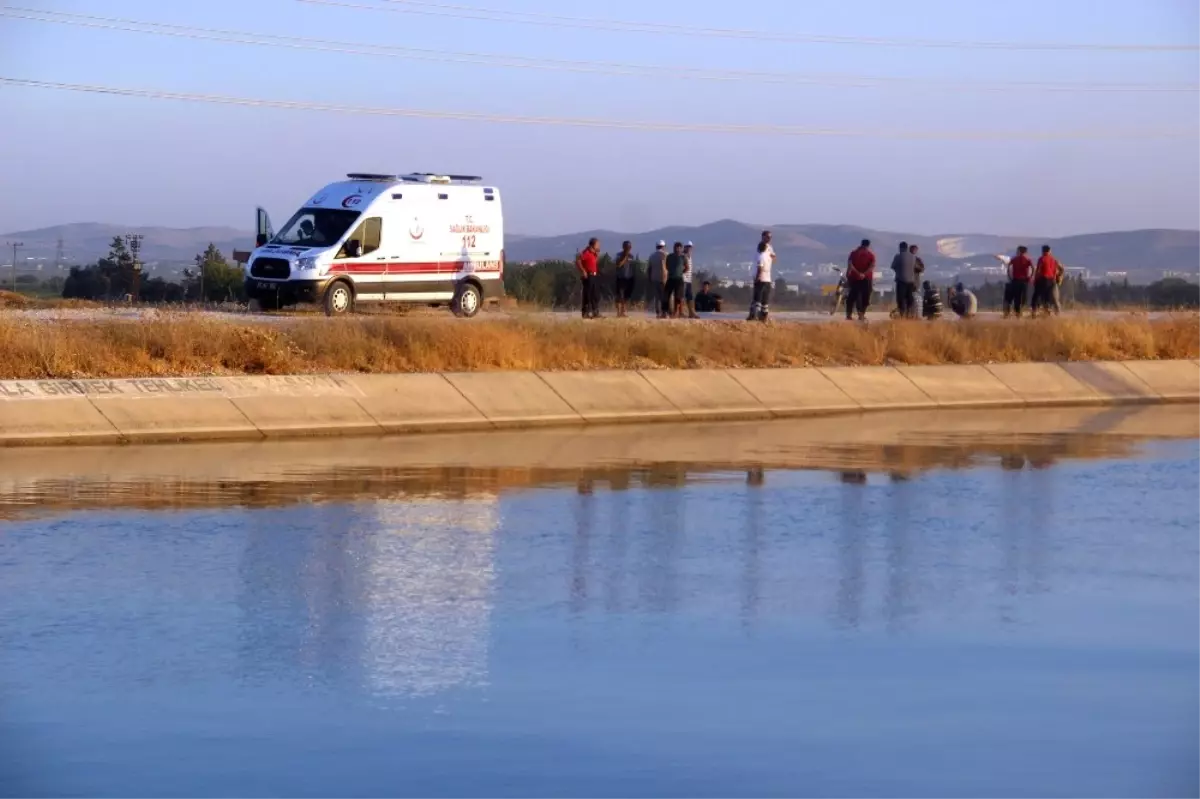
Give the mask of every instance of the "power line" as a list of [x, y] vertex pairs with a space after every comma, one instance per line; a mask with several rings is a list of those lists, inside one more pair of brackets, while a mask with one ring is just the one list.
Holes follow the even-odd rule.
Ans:
[[1116, 52], [1200, 52], [1200, 45], [1186, 44], [1089, 44], [1085, 43], [943, 40], [794, 33], [747, 29], [705, 27], [660, 23], [600, 19], [531, 12], [510, 11], [422, 0], [376, 0], [388, 6], [343, 2], [337, 0], [297, 0], [307, 3], [369, 10], [551, 27], [686, 36], [695, 36], [816, 44], [948, 49], [993, 50]]
[[1200, 90], [1200, 84], [1060, 83], [1046, 81], [958, 83], [888, 76], [866, 76], [713, 69], [597, 61], [577, 61], [377, 45], [305, 37], [256, 33], [52, 11], [42, 11], [12, 6], [0, 6], [0, 17], [105, 30], [166, 36], [204, 41], [449, 63], [462, 63], [511, 68], [629, 76], [646, 78], [663, 77], [706, 81], [812, 85], [845, 88], [877, 88], [889, 86], [924, 86], [953, 91], [1019, 91], [1082, 92], [1195, 93]]
[[1200, 130], [1112, 130], [1106, 128], [1070, 131], [1023, 130], [1007, 131], [913, 131], [870, 129], [860, 130], [771, 125], [637, 121], [631, 120], [510, 115], [476, 112], [356, 106], [305, 101], [291, 101], [54, 82], [0, 76], [0, 85], [69, 91], [104, 95], [275, 109], [315, 111], [369, 116], [398, 117], [642, 131], [745, 134], [802, 137], [888, 138], [922, 140], [1043, 140], [1200, 138]]

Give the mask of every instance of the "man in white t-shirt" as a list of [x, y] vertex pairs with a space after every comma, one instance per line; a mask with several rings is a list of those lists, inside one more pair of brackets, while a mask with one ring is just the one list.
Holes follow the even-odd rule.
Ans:
[[752, 299], [748, 321], [756, 320], [766, 322], [769, 310], [769, 302], [772, 283], [772, 268], [774, 260], [774, 256], [769, 243], [769, 234], [764, 234], [764, 240], [758, 244]]
[[766, 251], [773, 265], [776, 259], [776, 254], [772, 245], [772, 235], [770, 230], [763, 230], [761, 236], [761, 243], [766, 244]]
[[693, 264], [693, 243], [689, 240], [684, 246], [685, 269], [683, 274], [684, 292], [684, 297], [687, 308], [687, 314], [688, 318], [698, 318], [695, 310], [693, 288], [694, 271]]

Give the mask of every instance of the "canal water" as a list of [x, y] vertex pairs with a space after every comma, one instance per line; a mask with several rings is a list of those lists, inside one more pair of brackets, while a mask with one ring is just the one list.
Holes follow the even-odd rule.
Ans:
[[[585, 796], [1176, 796], [1197, 794], [1200, 708], [1197, 592], [1200, 467], [1195, 439], [1149, 440], [1082, 435], [1033, 442], [1003, 431], [870, 444], [822, 445], [778, 463], [661, 460], [580, 465], [428, 466], [365, 464], [355, 454], [380, 443], [298, 444], [274, 460], [251, 448], [206, 479], [196, 464], [222, 449], [155, 447], [179, 468], [118, 466], [123, 452], [71, 451], [77, 463], [106, 463], [94, 473], [36, 480], [33, 460], [0, 492], [0, 791], [8, 795]], [[689, 428], [708, 443], [787, 435], [758, 426]], [[552, 450], [577, 457], [578, 440], [562, 439]], [[626, 429], [621, 435], [654, 440], [659, 431]], [[552, 433], [525, 433], [526, 451]]]

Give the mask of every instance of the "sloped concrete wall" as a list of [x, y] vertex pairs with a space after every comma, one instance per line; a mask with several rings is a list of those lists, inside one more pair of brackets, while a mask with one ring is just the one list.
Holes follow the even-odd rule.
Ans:
[[523, 372], [387, 375], [323, 375], [20, 381], [0, 381], [0, 445], [87, 444], [425, 432], [665, 420], [760, 419], [904, 409], [975, 408], [1175, 402], [1200, 402], [1200, 364], [1190, 360], [1141, 362], [1090, 362], [948, 366], [668, 371]]

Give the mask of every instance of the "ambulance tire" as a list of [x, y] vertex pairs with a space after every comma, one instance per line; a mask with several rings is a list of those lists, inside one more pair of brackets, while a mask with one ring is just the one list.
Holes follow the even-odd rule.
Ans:
[[330, 317], [344, 315], [354, 310], [354, 295], [351, 287], [346, 281], [338, 280], [330, 284], [325, 293], [323, 303], [326, 315]]
[[480, 290], [474, 283], [464, 282], [458, 286], [451, 304], [451, 309], [455, 316], [462, 318], [471, 318], [478, 313], [482, 305], [482, 296]]

